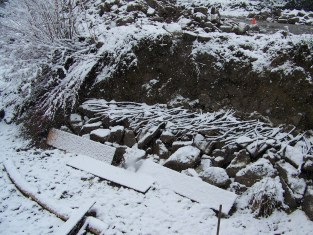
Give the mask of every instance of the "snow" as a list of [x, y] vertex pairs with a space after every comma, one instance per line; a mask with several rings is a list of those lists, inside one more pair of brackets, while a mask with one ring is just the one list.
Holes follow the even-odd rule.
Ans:
[[69, 133], [59, 130], [55, 129], [51, 129], [48, 136], [47, 141], [48, 144], [57, 148], [74, 153], [89, 156], [98, 160], [106, 162], [111, 164], [115, 153], [115, 148], [89, 140], [85, 138]]
[[287, 159], [287, 160], [291, 161], [291, 163], [296, 165], [297, 167], [301, 167], [304, 162], [303, 156], [304, 157], [302, 152], [301, 149], [287, 145], [285, 151], [285, 156]]
[[247, 172], [251, 172], [254, 173], [259, 176], [274, 176], [276, 173], [276, 171], [272, 164], [269, 161], [269, 160], [262, 158], [261, 158], [255, 162], [250, 164], [245, 168], [241, 169], [236, 175], [237, 176], [242, 176], [246, 174]]
[[184, 196], [207, 206], [216, 210], [219, 210], [219, 206], [222, 204], [223, 205], [222, 212], [228, 214], [230, 210], [233, 205], [237, 195], [228, 191], [219, 188], [194, 178], [177, 172], [159, 165], [155, 163], [150, 160], [145, 160], [142, 164], [137, 172], [147, 174], [153, 176], [160, 186], [169, 189], [173, 190], [180, 195]]
[[215, 167], [207, 167], [205, 170], [199, 173], [199, 176], [205, 178], [210, 178], [211, 181], [218, 183], [216, 184], [220, 184], [229, 180], [229, 177], [226, 172], [223, 168]]
[[[216, 232], [217, 219], [215, 214], [208, 206], [194, 202], [175, 193], [171, 190], [157, 187], [143, 194], [130, 189], [111, 186], [105, 181], [100, 181], [99, 178], [83, 171], [79, 171], [65, 165], [75, 156], [58, 150], [46, 150], [30, 148], [27, 141], [21, 139], [18, 126], [10, 125], [0, 122], [0, 163], [8, 158], [13, 160], [23, 178], [33, 187], [40, 189], [41, 193], [58, 201], [58, 205], [62, 205], [63, 209], [70, 208], [76, 209], [92, 198], [98, 201], [93, 208], [97, 213], [97, 219], [89, 216], [85, 222], [109, 235], [126, 233], [131, 234], [178, 234], [187, 235], [194, 234], [205, 235]], [[34, 235], [55, 233], [64, 222], [42, 209], [34, 202], [20, 194], [12, 184], [1, 166], [0, 171], [0, 230], [2, 234], [30, 234]], [[284, 212], [275, 211], [269, 218], [255, 219], [248, 208], [236, 212], [230, 217], [222, 219], [220, 235], [236, 234], [234, 235], [251, 234], [265, 235], [278, 233], [290, 235], [299, 234], [310, 235], [313, 229], [313, 224], [300, 209], [289, 215]]]
[[70, 217], [66, 222], [55, 234], [60, 235], [68, 235], [83, 218], [84, 216], [90, 209], [95, 203], [95, 201], [87, 201], [78, 209], [73, 212]]
[[93, 134], [100, 137], [101, 138], [107, 137], [109, 136], [111, 132], [110, 129], [103, 129], [99, 128], [101, 129], [97, 129], [90, 132], [90, 134]]
[[175, 161], [183, 163], [188, 163], [195, 160], [195, 159], [199, 157], [200, 153], [200, 150], [192, 146], [185, 146], [180, 148], [168, 158], [166, 162], [169, 161]]

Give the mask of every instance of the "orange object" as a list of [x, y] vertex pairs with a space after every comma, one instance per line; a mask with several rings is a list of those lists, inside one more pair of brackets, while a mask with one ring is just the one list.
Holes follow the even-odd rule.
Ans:
[[254, 17], [251, 21], [251, 23], [252, 25], [256, 25], [257, 23], [255, 18]]

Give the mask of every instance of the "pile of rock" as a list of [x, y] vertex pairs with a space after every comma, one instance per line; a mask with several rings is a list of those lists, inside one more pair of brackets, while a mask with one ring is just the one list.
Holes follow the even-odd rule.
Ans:
[[91, 100], [80, 106], [78, 114], [72, 114], [69, 123], [70, 129], [75, 133], [102, 143], [113, 145], [118, 149], [115, 159], [117, 165], [122, 162], [129, 148], [141, 149], [140, 158], [148, 157], [161, 164], [172, 169], [201, 179], [216, 186], [233, 191], [245, 198], [249, 197], [250, 205], [237, 203], [237, 208], [244, 208], [248, 207], [255, 212], [257, 216], [267, 216], [276, 208], [290, 212], [302, 206], [309, 218], [313, 220], [313, 196], [312, 192], [313, 162], [313, 138], [300, 135], [295, 137], [279, 128], [274, 128], [261, 122], [241, 121], [234, 118], [231, 113], [205, 114], [190, 113], [181, 108], [168, 109], [164, 106], [149, 106], [144, 104], [108, 102], [101, 100]]

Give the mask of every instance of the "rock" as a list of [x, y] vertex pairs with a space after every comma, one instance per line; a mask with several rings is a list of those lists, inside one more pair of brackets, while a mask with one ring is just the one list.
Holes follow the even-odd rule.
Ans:
[[164, 7], [160, 7], [159, 10], [159, 14], [160, 16], [165, 18], [168, 17], [173, 16], [177, 14], [177, 9], [173, 6], [166, 6]]
[[156, 139], [159, 135], [161, 131], [161, 130], [165, 125], [165, 123], [163, 123], [158, 126], [156, 126], [149, 128], [143, 129], [141, 133], [139, 134], [138, 141], [138, 148], [143, 148], [147, 146], [151, 141]]
[[108, 140], [109, 142], [120, 143], [122, 142], [124, 134], [124, 127], [122, 126], [117, 126], [113, 127], [109, 130], [111, 131], [110, 136]]
[[185, 146], [180, 148], [174, 153], [165, 161], [164, 166], [172, 169], [177, 171], [186, 170], [186, 169], [195, 167], [200, 161], [200, 150], [192, 146]]
[[176, 138], [174, 134], [173, 134], [169, 131], [163, 131], [160, 137], [160, 139], [163, 143], [168, 144], [172, 144], [175, 140]]
[[199, 12], [198, 12], [194, 14], [193, 17], [193, 18], [195, 21], [200, 23], [205, 21], [207, 18], [207, 16], [206, 15]]
[[283, 196], [284, 194], [284, 203], [289, 207], [288, 212], [291, 212], [295, 210], [298, 206], [298, 204], [291, 189], [288, 186], [285, 181], [280, 178], [280, 181], [282, 185], [284, 191]]
[[83, 124], [83, 120], [81, 116], [82, 115], [76, 114], [71, 114], [69, 120], [70, 127], [71, 127], [75, 134], [79, 134], [79, 133], [81, 129]]
[[227, 174], [231, 177], [235, 177], [235, 176], [239, 171], [247, 166], [250, 162], [250, 157], [249, 153], [245, 150], [242, 150], [238, 152], [236, 156], [231, 162], [230, 164], [226, 169]]
[[295, 199], [296, 199], [297, 203], [300, 203], [303, 198], [306, 188], [306, 184], [304, 179], [298, 177], [299, 173], [297, 169], [295, 168], [290, 164], [289, 163], [282, 160], [276, 163], [276, 168], [278, 171], [279, 175], [281, 178], [288, 186], [291, 190]]
[[227, 188], [230, 184], [231, 182], [226, 172], [223, 168], [215, 167], [208, 167], [203, 171], [199, 173], [199, 177], [204, 181], [213, 185], [218, 186], [216, 187]]
[[153, 153], [157, 155], [162, 159], [166, 159], [168, 158], [170, 154], [169, 151], [163, 142], [159, 139], [158, 139], [155, 144]]
[[80, 135], [82, 135], [87, 134], [94, 130], [98, 129], [102, 126], [102, 122], [100, 121], [98, 122], [92, 123], [83, 125], [82, 130], [81, 128]]
[[267, 177], [273, 177], [277, 175], [277, 171], [274, 168], [270, 161], [262, 158], [257, 161], [240, 170], [236, 175], [235, 178], [235, 182], [238, 182], [248, 187], [250, 187], [255, 183], [261, 180], [262, 178]]
[[194, 143], [191, 141], [176, 141], [174, 142], [173, 142], [171, 151], [174, 152], [178, 149], [185, 146], [190, 146]]
[[116, 150], [112, 161], [112, 165], [118, 166], [119, 165], [124, 161], [124, 154], [126, 153], [127, 147], [128, 146], [124, 146], [121, 145], [117, 146], [113, 146], [116, 147]]
[[293, 147], [289, 145], [288, 146], [287, 145], [283, 154], [284, 159], [291, 164], [297, 168], [298, 168], [304, 163], [304, 159], [301, 148], [295, 147]]
[[229, 190], [232, 192], [237, 193], [235, 194], [240, 195], [245, 192], [248, 188], [244, 185], [241, 184], [237, 182], [232, 182], [229, 187]]
[[262, 140], [258, 140], [249, 144], [246, 148], [247, 150], [250, 154], [252, 158], [256, 159], [258, 158], [265, 153], [267, 149], [269, 149], [273, 144], [274, 146], [275, 142], [274, 140], [266, 140], [268, 141]]
[[146, 13], [147, 13], [147, 9], [148, 9], [145, 5], [136, 3], [129, 3], [127, 6], [126, 10], [127, 12], [140, 11]]
[[132, 130], [126, 129], [124, 134], [123, 143], [125, 145], [131, 148], [131, 147], [137, 143], [136, 139], [135, 134]]
[[116, 25], [119, 26], [123, 26], [131, 24], [135, 22], [135, 19], [133, 15], [131, 15], [127, 17], [122, 17], [116, 20]]
[[5, 113], [4, 109], [1, 109], [0, 112], [0, 122], [3, 118], [4, 120], [5, 114]]
[[198, 134], [194, 137], [193, 144], [193, 145], [203, 152], [203, 153], [207, 154], [211, 154], [212, 151], [214, 146], [215, 142], [204, 139], [206, 138], [200, 134]]
[[226, 33], [230, 33], [234, 30], [232, 30], [232, 26], [226, 25], [221, 25], [220, 28], [221, 31]]
[[200, 165], [199, 166], [199, 170], [201, 171], [205, 171], [207, 168], [212, 167], [212, 160], [208, 158], [204, 158], [208, 156], [204, 155], [203, 155], [201, 159]]
[[288, 21], [289, 24], [295, 24], [300, 22], [300, 18], [298, 17], [292, 17], [294, 18], [289, 18]]
[[208, 11], [208, 9], [209, 8], [205, 7], [199, 6], [201, 7], [195, 7], [194, 9], [194, 13], [200, 12], [201, 13], [205, 15], [207, 15]]
[[[271, 215], [275, 209], [284, 209], [284, 204], [283, 199], [284, 201], [283, 193], [284, 191], [280, 182], [279, 177], [272, 178], [266, 177], [260, 181], [256, 183], [244, 193], [242, 197], [244, 201], [242, 206], [245, 207], [247, 206], [251, 208], [254, 213], [256, 217], [267, 217]], [[241, 204], [240, 199], [238, 204]]]
[[279, 23], [285, 24], [288, 23], [288, 19], [282, 18], [280, 18], [276, 21]]
[[243, 35], [247, 33], [247, 32], [250, 28], [250, 26], [248, 24], [241, 22], [238, 24], [239, 25], [233, 28], [234, 33], [235, 33], [239, 35]]
[[108, 141], [108, 140], [110, 136], [110, 130], [108, 129], [97, 129], [90, 132], [90, 139], [98, 142], [103, 143], [107, 141]]
[[306, 156], [304, 162], [304, 164], [302, 170], [307, 173], [311, 173], [312, 175], [313, 171], [313, 156]]
[[306, 214], [311, 221], [313, 221], [313, 187], [311, 187], [313, 186], [309, 187], [304, 197], [304, 199], [302, 205], [302, 209]]

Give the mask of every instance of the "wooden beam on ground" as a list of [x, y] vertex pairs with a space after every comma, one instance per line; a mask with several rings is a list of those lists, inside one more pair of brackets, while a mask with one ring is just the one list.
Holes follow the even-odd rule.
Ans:
[[[7, 160], [4, 164], [4, 168], [9, 178], [19, 191], [28, 198], [38, 203], [41, 207], [50, 212], [64, 221], [69, 220], [69, 214], [73, 210], [70, 208], [66, 209], [62, 206], [58, 206], [56, 201], [52, 199], [46, 197], [35, 187], [30, 185], [20, 174], [14, 165], [13, 160]], [[103, 234], [103, 232], [107, 226], [100, 220], [96, 218], [88, 216], [86, 219], [87, 227], [89, 231], [97, 235], [99, 234]]]
[[157, 164], [150, 160], [145, 160], [140, 167], [137, 172], [138, 173], [146, 174], [152, 176], [160, 186], [169, 189], [171, 189], [178, 194], [186, 197], [194, 201], [207, 205], [211, 208], [217, 211], [219, 210], [219, 206], [223, 205], [222, 213], [228, 214], [234, 203], [237, 197], [237, 195], [233, 193], [219, 188], [196, 178], [185, 175], [178, 172], [162, 166], [162, 165]]
[[73, 134], [56, 129], [52, 128], [49, 132], [47, 139], [47, 144], [59, 149], [74, 153], [76, 154], [85, 155], [107, 163], [111, 165], [115, 152], [116, 148], [103, 144], [81, 137]]
[[125, 170], [125, 169], [113, 166], [92, 158], [85, 156], [79, 156], [70, 160], [67, 164], [68, 165], [75, 168], [88, 172], [99, 177], [110, 181], [126, 187], [131, 188], [137, 191], [144, 193], [150, 188], [154, 181], [154, 180], [151, 176], [144, 174], [136, 173], [129, 171]]
[[81, 226], [78, 225], [82, 222], [83, 218], [86, 214], [91, 208], [95, 203], [95, 201], [89, 201], [78, 209], [74, 211], [74, 212], [70, 217], [59, 229], [56, 233], [56, 235], [70, 235], [77, 234], [74, 232], [77, 232], [77, 228]]

